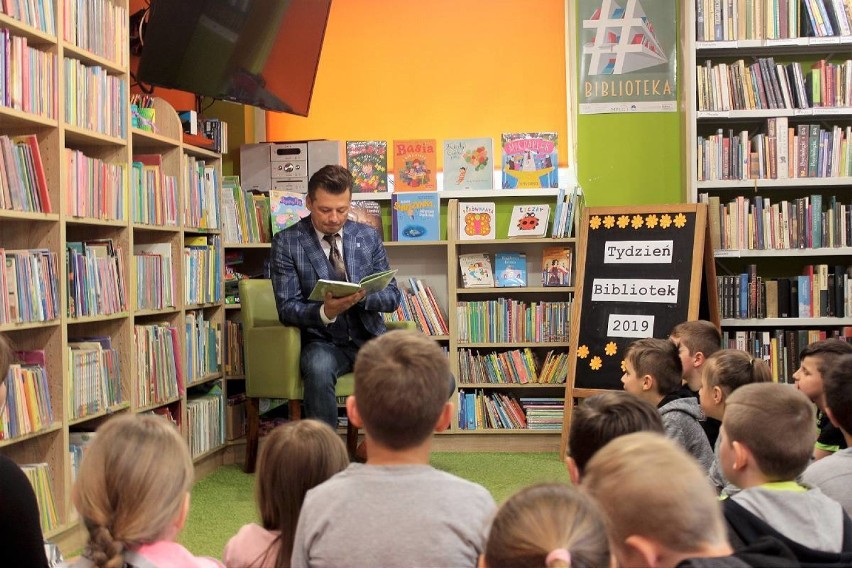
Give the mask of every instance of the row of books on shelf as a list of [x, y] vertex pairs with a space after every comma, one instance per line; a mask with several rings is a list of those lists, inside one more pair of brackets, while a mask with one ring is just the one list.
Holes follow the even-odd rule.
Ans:
[[174, 280], [171, 247], [170, 243], [148, 243], [146, 244], [134, 244], [134, 255], [136, 282], [136, 310], [158, 310], [175, 306]]
[[186, 406], [187, 410], [187, 421], [189, 433], [188, 437], [190, 453], [193, 458], [215, 449], [225, 443], [225, 410], [224, 397], [220, 385], [216, 384], [210, 391], [201, 396], [188, 398]]
[[55, 421], [43, 351], [22, 351], [15, 354], [16, 362], [10, 365], [5, 380], [7, 390], [5, 410], [2, 414], [0, 439], [9, 439], [36, 432], [51, 425]]
[[821, 128], [819, 124], [801, 124], [788, 128], [788, 117], [768, 118], [767, 133], [750, 133], [746, 130], [735, 133], [733, 129], [718, 129], [715, 134], [697, 137], [697, 165], [699, 181], [765, 179], [834, 178], [852, 176], [852, 126], [841, 127], [836, 125], [829, 128]]
[[136, 401], [139, 406], [143, 407], [165, 402], [181, 395], [184, 390], [184, 369], [180, 351], [180, 338], [178, 328], [164, 324], [158, 325], [134, 325], [134, 355], [136, 359]]
[[[226, 243], [268, 243], [278, 227], [287, 225], [287, 217], [276, 218], [276, 213], [270, 213], [270, 201], [279, 205], [278, 216], [286, 216], [288, 211], [296, 210], [287, 208], [295, 205], [284, 198], [272, 199], [271, 195], [279, 190], [271, 190], [269, 195], [247, 191], [241, 189], [239, 176], [223, 176], [221, 204], [222, 208], [222, 225], [223, 237]], [[307, 210], [304, 206], [304, 195], [297, 194], [297, 205], [306, 216]]]
[[566, 352], [548, 351], [542, 363], [536, 352], [529, 348], [498, 352], [481, 353], [477, 350], [463, 349], [459, 350], [459, 384], [479, 384], [483, 383], [506, 384], [564, 384], [567, 378], [568, 364], [568, 356]]
[[122, 257], [122, 247], [116, 244], [110, 239], [66, 243], [66, 271], [68, 275], [67, 298], [67, 315], [71, 318], [114, 314], [127, 310], [128, 304]]
[[245, 371], [244, 363], [243, 336], [242, 322], [228, 319], [224, 323], [224, 333], [223, 356], [222, 367], [225, 374], [229, 376], [236, 376], [243, 375]]
[[398, 308], [393, 312], [383, 314], [385, 321], [414, 321], [421, 332], [431, 336], [447, 336], [449, 332], [445, 315], [442, 311], [436, 299], [433, 288], [425, 285], [421, 279], [408, 278], [408, 288], [401, 287], [402, 300]]
[[60, 523], [54, 495], [51, 467], [48, 463], [32, 463], [19, 465], [33, 487], [38, 505], [41, 527], [43, 532], [47, 532], [58, 528]]
[[564, 413], [564, 398], [550, 397], [521, 397], [519, 401], [514, 395], [500, 392], [486, 393], [480, 389], [470, 393], [460, 389], [459, 395], [458, 427], [462, 430], [505, 429], [525, 429], [546, 431], [561, 430]]
[[126, 220], [127, 205], [126, 200], [128, 178], [126, 165], [119, 163], [112, 163], [85, 155], [82, 151], [69, 148], [64, 149], [66, 173], [66, 215], [111, 220]]
[[437, 191], [438, 154], [442, 152], [444, 177], [442, 190], [467, 189], [494, 189], [494, 169], [501, 171], [501, 187], [505, 189], [526, 188], [558, 188], [558, 136], [556, 132], [517, 132], [501, 134], [501, 162], [498, 167], [491, 137], [453, 139], [443, 140], [439, 146], [437, 139], [409, 139], [392, 141], [393, 177], [389, 179], [388, 140], [346, 141], [346, 163], [354, 178], [353, 192], [388, 192], [393, 179], [393, 192], [416, 191]]
[[572, 301], [556, 301], [528, 302], [520, 301], [509, 298], [497, 298], [492, 300], [480, 301], [458, 302], [456, 309], [458, 325], [458, 341], [463, 344], [468, 343], [497, 343], [530, 342], [540, 343], [568, 341], [569, 323]]
[[121, 383], [121, 367], [119, 353], [112, 345], [111, 337], [94, 337], [69, 339], [68, 345], [67, 368], [70, 381], [69, 398], [71, 419], [81, 418], [103, 412], [124, 401]]
[[734, 319], [852, 317], [852, 291], [849, 267], [840, 265], [834, 266], [820, 265], [806, 265], [803, 275], [787, 278], [765, 278], [757, 275], [756, 265], [749, 265], [746, 273], [735, 275], [717, 276], [717, 281], [722, 317]]
[[108, 69], [97, 65], [87, 65], [80, 60], [64, 56], [63, 67], [64, 80], [62, 84], [64, 101], [64, 119], [67, 124], [117, 138], [127, 138], [128, 124], [126, 108], [129, 100], [127, 80], [121, 76], [111, 75]]
[[[127, 7], [108, 0], [98, 0], [83, 2], [64, 0], [63, 5], [65, 24], [63, 28], [63, 39], [104, 58], [120, 66], [125, 66], [128, 61], [128, 52], [125, 48], [128, 36], [129, 20]], [[40, 10], [47, 0], [33, 0]], [[75, 22], [71, 26], [66, 22]]]
[[216, 229], [220, 227], [220, 206], [221, 180], [220, 176], [213, 164], [209, 164], [204, 160], [191, 156], [187, 156], [184, 171], [185, 180], [184, 189], [184, 227], [210, 229]]
[[495, 252], [493, 265], [489, 253], [465, 253], [458, 256], [463, 288], [492, 287], [524, 287], [531, 285], [562, 287], [571, 286], [573, 279], [572, 248], [559, 246], [543, 247], [540, 273], [536, 272], [535, 279], [531, 280], [528, 275], [526, 254], [515, 252]]
[[845, 247], [852, 246], [852, 204], [840, 204], [835, 196], [823, 196], [818, 194], [772, 203], [771, 198], [756, 195], [752, 198], [738, 196], [726, 204], [722, 204], [719, 197], [706, 194], [699, 195], [699, 202], [708, 204], [711, 240], [715, 250], [773, 250]]
[[60, 307], [59, 295], [58, 264], [56, 253], [45, 249], [15, 250], [0, 249], [0, 324], [30, 322], [42, 322], [58, 319]]
[[221, 238], [217, 235], [199, 235], [185, 238], [184, 259], [184, 279], [185, 301], [190, 305], [217, 302], [222, 299], [223, 285], [222, 281]]
[[744, 4], [713, 0], [696, 0], [696, 40], [701, 41], [721, 41], [763, 39], [787, 39], [803, 37], [852, 36], [852, 5], [841, 0], [755, 0]]
[[185, 321], [186, 333], [185, 339], [186, 343], [186, 354], [187, 368], [186, 379], [188, 383], [195, 382], [210, 374], [219, 372], [221, 368], [221, 355], [220, 344], [222, 331], [221, 324], [206, 319], [203, 310], [187, 312]]
[[166, 175], [162, 168], [162, 154], [135, 154], [131, 166], [131, 218], [133, 223], [148, 224], [162, 226], [178, 226], [178, 181], [176, 176]]
[[46, 0], [38, 0], [31, 2], [24, 0], [11, 0], [0, 5], [0, 10], [11, 17], [50, 35], [56, 34], [56, 22], [53, 2]]
[[37, 138], [34, 134], [11, 137], [4, 135], [0, 136], [0, 209], [22, 211], [51, 213], [52, 209], [48, 187]]
[[806, 73], [798, 61], [787, 64], [776, 64], [773, 57], [760, 57], [748, 65], [742, 58], [732, 63], [719, 63], [715, 65], [709, 59], [696, 67], [696, 75], [698, 102], [697, 111], [728, 111], [735, 110], [849, 108], [852, 104], [852, 86], [849, 78], [852, 71], [852, 60], [848, 59], [835, 63], [820, 59]]
[[2, 44], [0, 51], [0, 106], [30, 113], [54, 120], [58, 115], [58, 106], [56, 80], [57, 58], [55, 52], [30, 45], [26, 37], [13, 34], [6, 29], [0, 29], [0, 40]]
[[798, 370], [800, 365], [799, 354], [804, 347], [816, 341], [832, 338], [848, 341], [852, 341], [852, 327], [845, 326], [841, 328], [828, 329], [794, 329], [756, 330], [727, 330], [722, 332], [722, 347], [741, 350], [749, 353], [756, 358], [761, 358], [769, 364], [773, 380], [777, 382], [794, 384], [793, 374]]

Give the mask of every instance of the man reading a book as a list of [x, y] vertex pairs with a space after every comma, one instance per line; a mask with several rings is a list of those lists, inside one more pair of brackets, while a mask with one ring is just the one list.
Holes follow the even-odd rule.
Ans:
[[309, 296], [320, 279], [359, 282], [366, 276], [390, 269], [381, 238], [373, 227], [347, 219], [351, 200], [353, 177], [345, 167], [330, 164], [317, 171], [309, 180], [306, 202], [310, 215], [275, 235], [271, 246], [270, 269], [279, 317], [283, 324], [300, 327], [302, 336], [301, 371], [304, 384], [304, 400], [306, 416], [324, 421], [333, 427], [337, 427], [337, 408], [335, 388], [338, 377], [351, 371], [359, 348], [368, 340], [385, 332], [386, 328], [380, 312], [394, 312], [402, 299], [394, 278], [383, 290], [368, 294], [363, 290], [340, 298], [326, 292], [323, 301], [309, 301]]

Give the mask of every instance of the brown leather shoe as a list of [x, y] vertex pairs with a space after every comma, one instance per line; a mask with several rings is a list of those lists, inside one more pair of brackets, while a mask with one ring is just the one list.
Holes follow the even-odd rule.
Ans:
[[367, 460], [367, 445], [366, 440], [362, 440], [357, 446], [355, 452], [354, 461], [358, 463], [365, 463]]

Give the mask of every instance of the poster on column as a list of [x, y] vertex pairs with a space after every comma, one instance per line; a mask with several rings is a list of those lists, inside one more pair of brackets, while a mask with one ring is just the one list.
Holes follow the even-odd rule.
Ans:
[[579, 75], [578, 93], [580, 114], [648, 112], [677, 112], [676, 66], [677, 62], [677, 3], [670, 0], [579, 0], [577, 4]]
[[646, 337], [666, 338], [677, 323], [698, 318], [706, 232], [706, 207], [698, 204], [637, 207], [609, 207], [587, 208], [584, 213], [578, 262], [580, 278], [576, 292], [579, 302], [575, 308], [571, 337], [570, 352], [573, 356], [566, 399], [576, 395], [570, 389], [600, 389], [621, 390], [622, 365], [625, 349], [634, 340]]

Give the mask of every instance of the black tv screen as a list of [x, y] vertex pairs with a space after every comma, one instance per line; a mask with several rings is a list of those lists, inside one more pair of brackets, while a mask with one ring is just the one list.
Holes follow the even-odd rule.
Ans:
[[331, 0], [152, 0], [137, 76], [141, 82], [250, 105], [269, 110], [307, 116], [331, 4]]

